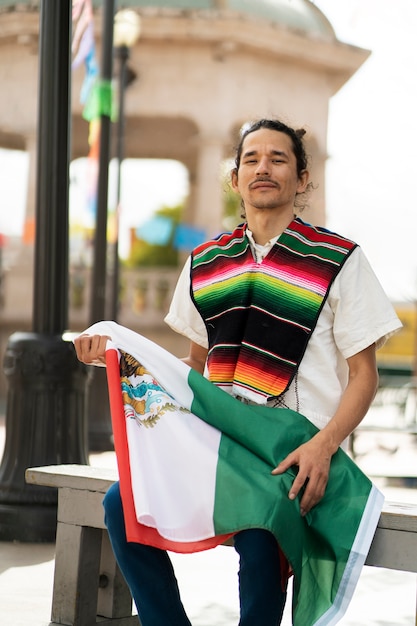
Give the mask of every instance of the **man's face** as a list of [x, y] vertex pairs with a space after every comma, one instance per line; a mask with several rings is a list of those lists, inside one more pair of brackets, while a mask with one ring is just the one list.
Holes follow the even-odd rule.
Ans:
[[261, 129], [248, 134], [244, 141], [239, 169], [232, 174], [232, 186], [242, 197], [246, 211], [267, 209], [272, 210], [276, 209], [287, 210], [293, 212], [296, 193], [304, 192], [308, 181], [308, 173], [304, 172], [298, 177], [296, 158], [293, 151], [291, 138], [287, 134], [268, 129]]

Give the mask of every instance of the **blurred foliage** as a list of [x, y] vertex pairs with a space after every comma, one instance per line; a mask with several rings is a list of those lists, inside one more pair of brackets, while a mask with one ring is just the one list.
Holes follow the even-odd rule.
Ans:
[[131, 267], [175, 267], [178, 265], [179, 255], [178, 250], [174, 249], [173, 242], [177, 223], [180, 223], [183, 210], [183, 204], [172, 207], [162, 207], [155, 212], [155, 216], [160, 216], [169, 218], [173, 222], [173, 226], [169, 241], [164, 245], [155, 245], [138, 238], [133, 239], [128, 259], [126, 261], [126, 266]]
[[229, 177], [223, 179], [222, 190], [223, 188], [223, 225], [226, 231], [232, 231], [236, 226], [244, 221], [241, 215], [242, 211], [240, 195], [234, 192], [229, 181]]
[[[177, 224], [181, 222], [184, 206], [181, 204], [173, 207], [163, 206], [155, 212], [154, 216], [160, 216], [170, 218], [173, 223], [173, 227], [170, 239], [166, 245], [161, 245], [151, 244], [141, 239], [133, 238], [129, 256], [125, 263], [126, 267], [177, 267], [179, 260], [179, 252], [174, 248], [173, 243]], [[240, 196], [232, 190], [228, 176], [224, 176], [222, 185], [223, 195], [223, 227], [225, 231], [230, 231], [243, 221], [241, 214]]]

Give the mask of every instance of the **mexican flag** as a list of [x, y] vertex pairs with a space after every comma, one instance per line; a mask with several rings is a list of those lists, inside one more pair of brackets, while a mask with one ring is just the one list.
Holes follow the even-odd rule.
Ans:
[[128, 540], [178, 552], [192, 552], [217, 546], [239, 530], [262, 527], [273, 533], [293, 572], [293, 625], [298, 626], [329, 626], [337, 623], [345, 612], [355, 588], [378, 522], [384, 497], [341, 449], [332, 458], [329, 482], [323, 499], [304, 518], [299, 513], [299, 498], [290, 501], [288, 494], [295, 475], [295, 469], [274, 477], [271, 472], [286, 455], [314, 435], [318, 429], [301, 414], [288, 409], [243, 404], [218, 388], [184, 363], [149, 340], [113, 322], [100, 322], [87, 329], [86, 334], [110, 335], [106, 359], [114, 437]]

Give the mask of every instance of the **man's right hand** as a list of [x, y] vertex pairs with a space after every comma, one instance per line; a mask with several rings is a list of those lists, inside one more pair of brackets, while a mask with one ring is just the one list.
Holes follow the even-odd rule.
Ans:
[[111, 337], [104, 335], [92, 335], [82, 334], [74, 340], [74, 344], [77, 357], [81, 362], [88, 364], [106, 364], [106, 349], [107, 341], [112, 339]]

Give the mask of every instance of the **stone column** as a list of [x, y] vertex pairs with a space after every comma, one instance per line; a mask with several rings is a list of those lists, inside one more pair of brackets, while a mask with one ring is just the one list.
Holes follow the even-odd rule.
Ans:
[[5, 300], [2, 315], [4, 320], [10, 320], [9, 326], [14, 330], [28, 328], [32, 317], [33, 283], [34, 243], [34, 234], [36, 186], [36, 136], [32, 135], [26, 138], [27, 151], [29, 155], [29, 163], [24, 235], [16, 258], [5, 276]]
[[205, 230], [208, 236], [216, 235], [222, 230], [223, 202], [221, 180], [221, 163], [224, 158], [226, 141], [223, 136], [201, 134], [199, 138], [197, 166], [191, 177], [190, 204], [193, 225]]

